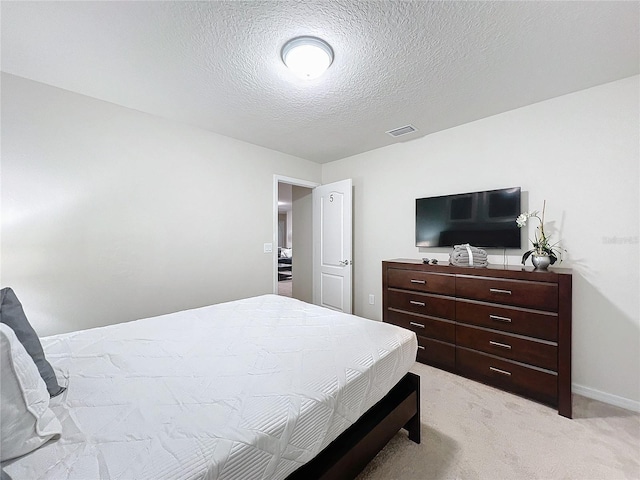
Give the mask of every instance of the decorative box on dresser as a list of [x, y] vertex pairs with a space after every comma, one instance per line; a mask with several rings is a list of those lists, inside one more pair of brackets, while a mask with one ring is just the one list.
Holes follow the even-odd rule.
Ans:
[[570, 270], [554, 267], [547, 271], [534, 271], [531, 267], [493, 266], [474, 268], [426, 264], [418, 260], [400, 260], [382, 261], [383, 279], [383, 320], [412, 330], [417, 334], [419, 347], [417, 361], [424, 363], [533, 399], [557, 408], [560, 415], [572, 418], [571, 390], [571, 325], [572, 275]]

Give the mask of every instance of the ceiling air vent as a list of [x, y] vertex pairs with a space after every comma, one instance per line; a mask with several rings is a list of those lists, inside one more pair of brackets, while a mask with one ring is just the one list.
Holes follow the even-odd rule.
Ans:
[[401, 127], [384, 132], [393, 137], [397, 137], [405, 135], [417, 131], [417, 130], [414, 126], [410, 125], [406, 125], [406, 126]]

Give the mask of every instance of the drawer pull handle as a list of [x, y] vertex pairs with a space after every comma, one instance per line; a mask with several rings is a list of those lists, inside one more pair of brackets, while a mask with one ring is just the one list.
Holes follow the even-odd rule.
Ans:
[[511, 295], [512, 294], [511, 290], [498, 289], [494, 288], [490, 288], [490, 292], [493, 293], [498, 293]]
[[511, 376], [511, 373], [507, 371], [503, 370], [493, 367], [489, 366], [490, 370], [504, 375]]
[[423, 302], [415, 301], [411, 300], [413, 301], [410, 301], [410, 304], [414, 305], [419, 306], [425, 307], [427, 305]]
[[410, 322], [410, 325], [416, 327], [423, 328], [424, 330], [425, 326], [422, 324], [414, 322]]
[[489, 341], [490, 345], [491, 345], [503, 348], [509, 349], [513, 348], [510, 345], [498, 342], [493, 341]]
[[422, 284], [422, 285], [426, 284], [426, 281], [424, 280], [411, 279], [410, 282], [414, 284]]
[[421, 345], [418, 345], [418, 349], [423, 350], [425, 350], [425, 347]]
[[507, 322], [509, 323], [513, 321], [509, 318], [490, 314], [489, 317], [490, 319], [503, 322]]

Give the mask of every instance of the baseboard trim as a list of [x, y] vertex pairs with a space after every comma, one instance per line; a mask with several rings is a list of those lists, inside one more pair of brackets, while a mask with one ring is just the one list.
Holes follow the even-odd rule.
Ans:
[[576, 384], [572, 384], [572, 392], [583, 396], [589, 398], [636, 412], [640, 412], [640, 402], [604, 392], [594, 389]]

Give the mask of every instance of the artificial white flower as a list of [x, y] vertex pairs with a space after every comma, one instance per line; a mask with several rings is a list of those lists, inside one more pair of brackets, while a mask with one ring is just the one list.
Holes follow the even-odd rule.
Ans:
[[547, 255], [551, 257], [551, 265], [561, 256], [562, 250], [557, 244], [550, 244], [549, 237], [545, 234], [544, 227], [544, 215], [546, 204], [546, 200], [543, 204], [542, 215], [540, 216], [538, 211], [524, 212], [519, 215], [516, 219], [517, 226], [521, 228], [526, 226], [528, 219], [532, 217], [538, 218], [540, 224], [536, 229], [534, 240], [531, 240], [534, 248], [528, 251], [523, 255], [522, 264], [524, 265], [527, 258], [534, 253], [538, 255]]
[[516, 222], [518, 226], [520, 228], [526, 225], [526, 224], [528, 217], [527, 213], [522, 213], [517, 217]]

